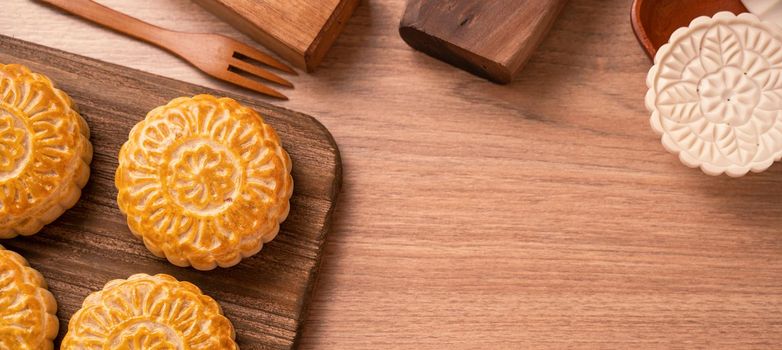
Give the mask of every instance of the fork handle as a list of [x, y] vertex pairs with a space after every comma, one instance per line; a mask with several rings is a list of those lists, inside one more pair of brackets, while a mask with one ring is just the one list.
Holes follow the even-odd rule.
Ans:
[[159, 46], [164, 47], [176, 40], [177, 32], [158, 27], [130, 16], [124, 14], [90, 0], [38, 0], [52, 5], [73, 14], [119, 32], [150, 43]]

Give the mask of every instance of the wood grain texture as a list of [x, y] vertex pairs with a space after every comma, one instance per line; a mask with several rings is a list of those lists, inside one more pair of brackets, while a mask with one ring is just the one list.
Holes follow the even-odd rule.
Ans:
[[[295, 77], [291, 100], [280, 105], [314, 115], [330, 129], [340, 147], [344, 167], [344, 182], [300, 348], [322, 350], [397, 349], [773, 349], [782, 343], [782, 164], [741, 179], [714, 178], [685, 167], [664, 149], [648, 124], [649, 114], [643, 106], [646, 73], [651, 64], [631, 32], [629, 0], [570, 0], [520, 76], [509, 85], [497, 85], [414, 51], [398, 37], [398, 24], [407, 3], [402, 0], [363, 1], [317, 72]], [[10, 0], [0, 14], [0, 32], [167, 76], [229, 90], [234, 88], [212, 80], [163, 52], [23, 0]], [[217, 32], [249, 40], [189, 0], [100, 0], [106, 4], [153, 23], [179, 29]]]
[[195, 0], [201, 5], [255, 40], [287, 59], [298, 67], [312, 72], [320, 63], [328, 50], [334, 42], [358, 4], [360, 0]]
[[117, 168], [117, 155], [131, 128], [151, 110], [177, 97], [206, 93], [223, 97], [225, 93], [53, 50], [0, 35], [0, 62], [22, 64], [51, 78], [59, 88], [68, 93], [89, 125], [94, 152], [90, 179], [77, 205], [36, 235], [2, 241], [6, 248], [20, 253], [46, 277], [50, 290], [58, 301], [61, 328], [58, 342], [66, 332], [68, 321], [87, 295], [102, 288], [109, 280], [126, 278], [137, 273], [166, 273], [195, 284], [218, 301], [237, 331], [237, 342], [242, 349], [291, 349], [295, 345], [314, 283], [337, 194], [341, 183], [341, 167], [338, 149], [327, 130], [311, 117], [250, 99], [240, 101], [257, 110], [278, 133], [294, 164], [295, 187], [289, 217], [282, 225], [276, 239], [265, 245], [260, 253], [231, 268], [203, 272], [173, 266], [164, 259], [154, 257], [139, 239], [132, 236], [116, 204], [117, 191], [114, 186], [114, 174]]
[[400, 23], [400, 36], [412, 47], [429, 55], [488, 79], [500, 83], [509, 83], [518, 74], [551, 27], [567, 0], [495, 0], [491, 1], [475, 0], [410, 0]]

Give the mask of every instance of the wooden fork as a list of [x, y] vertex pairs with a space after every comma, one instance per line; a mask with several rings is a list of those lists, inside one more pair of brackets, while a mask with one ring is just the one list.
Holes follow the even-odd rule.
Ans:
[[178, 32], [158, 27], [121, 13], [90, 0], [39, 0], [114, 30], [161, 47], [181, 57], [209, 75], [273, 97], [288, 100], [285, 95], [255, 80], [237, 73], [237, 70], [252, 76], [264, 79], [290, 88], [294, 85], [277, 75], [259, 66], [243, 60], [247, 58], [288, 73], [297, 74], [293, 69], [266, 54], [240, 42], [221, 35]]

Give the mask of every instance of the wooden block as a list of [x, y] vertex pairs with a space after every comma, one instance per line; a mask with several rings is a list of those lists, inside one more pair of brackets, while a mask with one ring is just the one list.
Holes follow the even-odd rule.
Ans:
[[400, 35], [410, 46], [427, 54], [478, 75], [499, 83], [509, 83], [522, 69], [524, 65], [553, 23], [557, 15], [564, 6], [565, 0], [410, 0], [400, 24]]
[[318, 66], [333, 43], [358, 4], [359, 0], [196, 0], [197, 3], [287, 60], [299, 68], [312, 71]]

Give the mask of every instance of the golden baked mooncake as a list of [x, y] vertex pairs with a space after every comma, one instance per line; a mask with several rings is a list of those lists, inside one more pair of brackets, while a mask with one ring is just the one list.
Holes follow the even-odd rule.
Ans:
[[103, 289], [88, 296], [83, 303], [82, 308], [75, 313], [69, 322], [68, 330], [61, 344], [61, 350], [93, 350], [116, 349], [128, 350], [135, 349], [154, 350], [233, 350], [238, 348], [234, 340], [235, 336], [234, 328], [228, 319], [223, 316], [219, 305], [210, 297], [203, 294], [198, 287], [190, 283], [177, 281], [174, 277], [163, 274], [152, 276], [145, 274], [136, 274], [125, 280], [114, 280], [107, 283]]
[[11, 238], [17, 235], [30, 235], [36, 233], [45, 225], [53, 221], [76, 203], [89, 176], [89, 166], [92, 156], [92, 147], [89, 141], [89, 129], [83, 118], [75, 111], [71, 100], [64, 92], [55, 88], [50, 80], [41, 74], [33, 73], [24, 66], [14, 64], [6, 65], [0, 64], [0, 238]]
[[229, 98], [218, 98], [208, 95], [199, 95], [191, 98], [179, 98], [153, 110], [131, 130], [129, 139], [121, 149], [115, 180], [118, 191], [118, 207], [126, 214], [129, 227], [155, 255], [167, 258], [172, 264], [204, 270], [235, 265], [243, 258], [256, 254], [262, 246], [276, 236], [280, 224], [287, 217], [293, 185], [290, 159], [274, 130], [254, 111]]
[[29, 350], [36, 350], [53, 349], [53, 340], [56, 336], [59, 328], [58, 320], [56, 316], [57, 304], [51, 293], [46, 289], [47, 285], [41, 274], [29, 266], [26, 260], [19, 255], [0, 246], [0, 349]]

